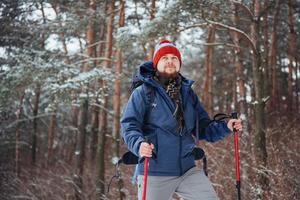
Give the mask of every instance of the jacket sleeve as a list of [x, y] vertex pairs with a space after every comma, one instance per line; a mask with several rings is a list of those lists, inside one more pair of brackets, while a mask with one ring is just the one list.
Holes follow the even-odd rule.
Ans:
[[143, 92], [142, 87], [139, 87], [134, 90], [129, 99], [121, 120], [121, 132], [125, 142], [129, 150], [137, 156], [139, 157], [139, 151], [140, 143], [144, 141], [144, 137], [142, 132], [142, 128], [143, 124], [145, 111], [146, 109], [145, 96]]
[[204, 109], [195, 93], [195, 97], [196, 101], [196, 107], [195, 105], [196, 111], [197, 116], [198, 114], [199, 130], [199, 140], [205, 140], [209, 142], [215, 142], [221, 140], [231, 132], [229, 128], [227, 126], [226, 122], [216, 122], [211, 120], [207, 113]]

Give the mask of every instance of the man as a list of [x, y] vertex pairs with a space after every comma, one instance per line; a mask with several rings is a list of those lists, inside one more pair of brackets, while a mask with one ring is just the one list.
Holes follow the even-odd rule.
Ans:
[[[167, 200], [172, 199], [173, 193], [176, 193], [185, 200], [203, 200], [218, 199], [216, 194], [210, 182], [203, 172], [195, 167], [195, 158], [192, 152], [195, 146], [194, 136], [197, 136], [210, 142], [214, 142], [222, 139], [232, 131], [233, 127], [240, 131], [242, 129], [241, 120], [232, 119], [227, 122], [212, 122], [191, 88], [193, 82], [185, 78], [179, 73], [182, 62], [180, 52], [174, 44], [167, 40], [162, 40], [154, 52], [153, 60], [153, 64], [148, 62], [141, 65], [140, 70], [144, 84], [136, 88], [133, 92], [129, 100], [121, 121], [122, 135], [130, 151], [140, 158], [147, 157], [153, 157], [149, 162], [149, 166], [147, 188], [147, 200]], [[141, 199], [143, 179], [143, 175], [144, 163], [139, 163], [137, 168], [138, 178], [138, 193], [139, 199]], [[153, 91], [150, 110], [147, 105], [149, 100], [148, 89]], [[149, 139], [150, 143], [146, 142], [146, 138]], [[200, 123], [197, 128], [196, 122]], [[197, 129], [199, 133], [195, 133]]]

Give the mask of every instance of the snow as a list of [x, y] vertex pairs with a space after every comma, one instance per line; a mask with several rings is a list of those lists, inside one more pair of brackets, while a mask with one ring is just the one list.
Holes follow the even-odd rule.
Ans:
[[[43, 7], [46, 19], [49, 20], [54, 20], [56, 17], [55, 11], [53, 9], [50, 4], [46, 3], [43, 3]], [[40, 19], [41, 20], [40, 22], [42, 23], [42, 17], [43, 19], [41, 8], [37, 9], [32, 12], [31, 11], [31, 15], [28, 15], [27, 18], [29, 20], [36, 20]], [[24, 4], [23, 7], [26, 8], [29, 6], [26, 4]], [[40, 5], [39, 6], [40, 8]]]
[[114, 158], [113, 156], [111, 160], [113, 164], [116, 165], [118, 163], [119, 159], [119, 158], [114, 156]]

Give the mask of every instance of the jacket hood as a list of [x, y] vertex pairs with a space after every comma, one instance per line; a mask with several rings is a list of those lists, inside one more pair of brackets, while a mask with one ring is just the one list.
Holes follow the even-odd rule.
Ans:
[[139, 75], [144, 78], [150, 78], [154, 76], [155, 74], [155, 70], [153, 66], [153, 62], [151, 61], [147, 61], [145, 62], [139, 66]]

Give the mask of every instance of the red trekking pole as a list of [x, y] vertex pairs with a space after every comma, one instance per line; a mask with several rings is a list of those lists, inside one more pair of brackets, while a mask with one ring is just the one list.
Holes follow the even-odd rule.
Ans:
[[[142, 200], [146, 200], [147, 184], [148, 171], [149, 163], [149, 157], [145, 157], [144, 164], [144, 176], [143, 189]], [[146, 136], [146, 141], [149, 145], [150, 143], [150, 142], [148, 138]]]
[[[238, 131], [234, 128], [233, 127], [234, 136], [235, 152], [236, 168], [236, 183], [237, 193], [238, 191], [237, 195], [237, 199], [240, 200], [241, 200], [241, 193], [240, 188], [241, 190], [240, 172], [240, 166], [239, 153], [238, 136]], [[238, 113], [232, 113], [232, 118], [234, 119], [238, 119], [237, 114]], [[233, 125], [234, 127], [234, 124]]]
[[144, 178], [143, 189], [142, 200], [146, 200], [147, 184], [148, 169], [149, 163], [149, 159], [150, 158], [146, 157], [144, 163]]

